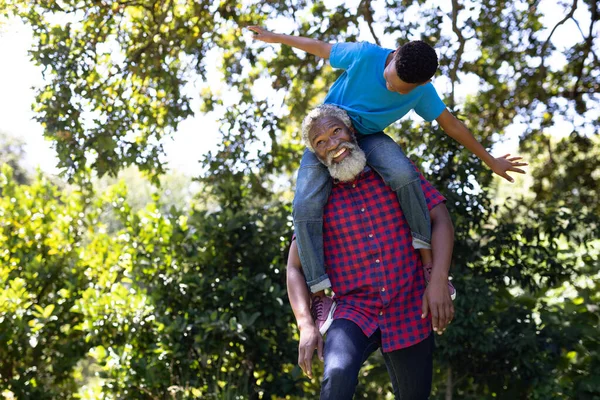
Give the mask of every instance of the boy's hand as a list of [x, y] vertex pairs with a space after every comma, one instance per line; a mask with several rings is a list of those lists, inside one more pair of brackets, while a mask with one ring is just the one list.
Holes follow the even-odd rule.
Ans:
[[512, 183], [515, 181], [511, 176], [508, 175], [508, 171], [523, 174], [526, 172], [516, 167], [526, 166], [529, 164], [518, 160], [522, 160], [522, 157], [509, 157], [510, 153], [505, 155], [494, 159], [494, 163], [491, 167], [492, 171]]
[[262, 41], [268, 43], [278, 43], [277, 36], [278, 35], [273, 33], [269, 31], [268, 31], [261, 27], [257, 26], [249, 26], [248, 29], [252, 31], [254, 33], [253, 38], [253, 39]]

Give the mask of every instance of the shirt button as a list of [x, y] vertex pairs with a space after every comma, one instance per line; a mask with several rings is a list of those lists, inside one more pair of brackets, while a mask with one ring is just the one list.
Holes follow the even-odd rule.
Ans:
[[369, 234], [369, 238], [373, 238], [373, 234]]
[[365, 209], [363, 208], [361, 208], [361, 212], [365, 212]]
[[382, 316], [383, 314], [382, 310], [381, 312], [380, 310], [379, 315]]
[[380, 260], [378, 259], [375, 260], [376, 263], [380, 263]]
[[384, 287], [380, 290], [383, 292], [385, 292], [385, 287]]
[[354, 184], [351, 186], [354, 188], [357, 186]]

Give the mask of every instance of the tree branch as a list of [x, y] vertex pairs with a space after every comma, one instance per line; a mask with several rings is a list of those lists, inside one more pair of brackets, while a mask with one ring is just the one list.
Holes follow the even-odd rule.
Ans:
[[372, 35], [377, 45], [381, 47], [381, 43], [375, 32], [373, 28], [374, 19], [373, 18], [373, 14], [371, 6], [371, 0], [362, 0], [358, 7], [359, 12], [362, 8], [362, 14], [364, 19], [367, 24]]
[[541, 57], [541, 62], [540, 66], [541, 74], [541, 80], [545, 79], [546, 73], [546, 68], [545, 64], [546, 52], [548, 46], [551, 38], [558, 27], [563, 24], [568, 20], [573, 17], [575, 11], [577, 7], [578, 0], [573, 0], [573, 3], [571, 9], [567, 15], [560, 21], [554, 26], [548, 37], [542, 46], [540, 53]]
[[453, 385], [452, 368], [450, 365], [447, 370], [446, 386], [445, 393], [445, 400], [452, 400], [453, 396]]
[[454, 96], [455, 84], [458, 79], [457, 75], [460, 65], [466, 42], [461, 30], [458, 26], [457, 20], [459, 11], [462, 7], [458, 2], [458, 0], [452, 0], [452, 30], [458, 36], [459, 47], [454, 58], [453, 64], [450, 70], [449, 74], [451, 82], [451, 91], [449, 101], [449, 105], [452, 109], [455, 105], [455, 100]]
[[578, 87], [582, 78], [583, 74], [583, 70], [585, 65], [585, 61], [590, 53], [592, 46], [594, 37], [593, 34], [594, 28], [594, 24], [598, 19], [598, 13], [597, 4], [595, 0], [590, 2], [591, 11], [590, 26], [589, 25], [588, 35], [585, 39], [584, 48], [584, 53], [576, 71], [577, 80], [576, 81], [571, 92], [572, 99], [576, 99], [578, 92]]
[[548, 136], [543, 136], [543, 141], [548, 151], [548, 158], [549, 162], [552, 167], [555, 167], [557, 164], [554, 158], [552, 146], [550, 139]]

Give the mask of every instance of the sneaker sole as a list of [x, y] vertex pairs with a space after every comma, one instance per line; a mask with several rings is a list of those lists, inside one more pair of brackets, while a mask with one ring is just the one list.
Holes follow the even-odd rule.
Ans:
[[324, 335], [327, 331], [328, 329], [331, 325], [333, 321], [333, 315], [335, 310], [337, 306], [337, 302], [334, 302], [324, 323], [321, 327], [320, 330], [321, 335]]

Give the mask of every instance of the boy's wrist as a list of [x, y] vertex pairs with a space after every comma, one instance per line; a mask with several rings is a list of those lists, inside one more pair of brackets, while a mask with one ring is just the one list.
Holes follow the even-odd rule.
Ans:
[[486, 149], [485, 152], [480, 158], [490, 169], [494, 169], [493, 168], [495, 164], [496, 160]]
[[287, 44], [285, 40], [288, 35], [277, 33], [274, 34], [274, 39], [276, 43], [283, 44]]

